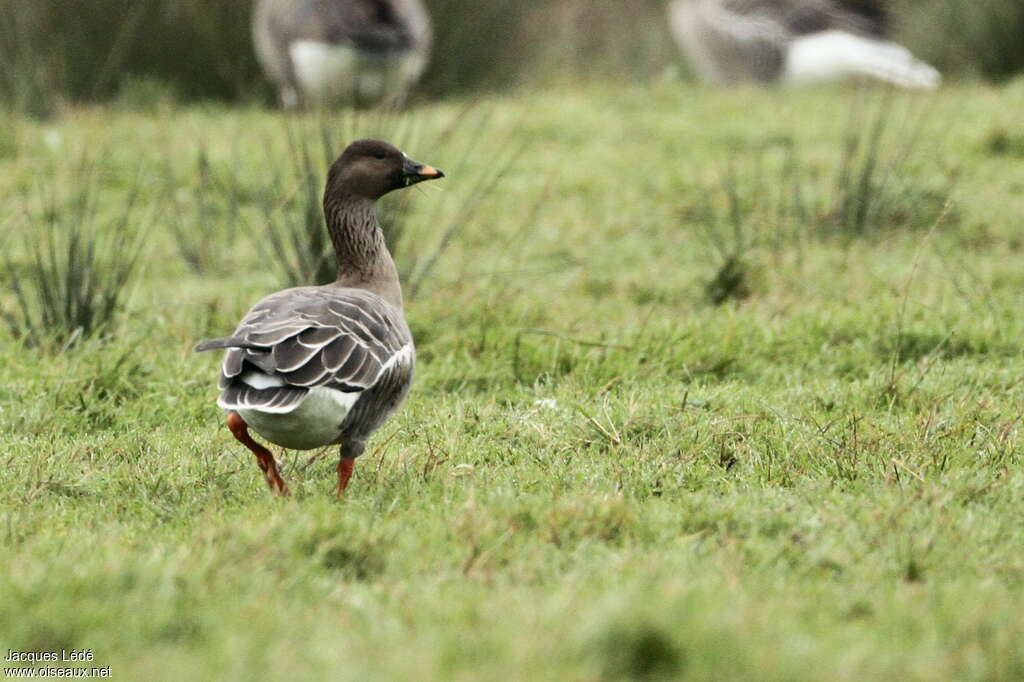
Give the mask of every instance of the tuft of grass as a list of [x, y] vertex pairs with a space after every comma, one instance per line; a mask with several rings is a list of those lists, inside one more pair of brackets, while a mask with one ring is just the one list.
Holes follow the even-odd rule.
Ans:
[[11, 294], [0, 314], [14, 336], [28, 346], [53, 349], [70, 346], [77, 340], [108, 330], [128, 293], [136, 268], [142, 244], [137, 227], [138, 182], [113, 212], [100, 212], [100, 177], [98, 168], [87, 161], [74, 169], [69, 178], [51, 176], [48, 186], [38, 187], [33, 201], [27, 199], [24, 208], [23, 256], [19, 258], [6, 250], [2, 266]]
[[1017, 130], [1012, 130], [1002, 126], [996, 126], [991, 129], [985, 139], [985, 151], [994, 156], [1010, 156], [1024, 158], [1024, 132]]
[[735, 156], [715, 187], [705, 189], [683, 219], [697, 222], [715, 270], [704, 286], [706, 300], [715, 305], [748, 299], [757, 289], [758, 272], [769, 259], [801, 258], [807, 240], [839, 240], [849, 245], [852, 240], [876, 237], [902, 230], [920, 230], [957, 220], [949, 213], [956, 177], [947, 174], [924, 180], [917, 168], [923, 164], [921, 142], [926, 136], [927, 124], [923, 117], [896, 111], [891, 101], [884, 97], [874, 106], [860, 98], [853, 102], [834, 166], [823, 171], [808, 162], [792, 139], [770, 140], [756, 145], [746, 156]]
[[712, 262], [717, 263], [715, 273], [704, 285], [705, 300], [716, 306], [732, 301], [742, 301], [752, 296], [752, 251], [755, 244], [751, 243], [751, 233], [757, 227], [750, 224], [750, 214], [745, 208], [734, 166], [730, 168], [721, 181], [721, 189], [724, 196], [726, 208], [718, 211], [708, 195], [703, 193], [699, 224], [707, 242], [712, 245], [714, 254]]
[[924, 115], [896, 111], [892, 100], [884, 95], [873, 108], [870, 101], [856, 100], [852, 106], [842, 147], [843, 152], [835, 173], [835, 180], [830, 203], [824, 211], [819, 207], [818, 231], [826, 235], [835, 233], [849, 238], [903, 228], [927, 229], [945, 211], [954, 186], [954, 179], [948, 176], [942, 178], [937, 187], [921, 181], [910, 169], [923, 149], [928, 123]]
[[721, 305], [731, 300], [741, 301], [749, 298], [752, 294], [750, 283], [750, 266], [738, 255], [731, 255], [726, 257], [713, 277], [705, 286], [705, 297], [714, 305]]
[[668, 680], [681, 679], [686, 669], [686, 652], [677, 645], [670, 633], [663, 628], [648, 622], [629, 622], [617, 624], [609, 628], [604, 639], [595, 647], [598, 659], [603, 662], [602, 680]]
[[216, 172], [212, 166], [206, 149], [202, 148], [197, 153], [195, 164], [188, 187], [182, 187], [165, 160], [165, 184], [166, 200], [173, 208], [167, 218], [168, 226], [180, 256], [191, 271], [197, 274], [207, 274], [223, 267], [228, 245], [237, 232], [239, 225], [243, 220], [241, 205], [244, 198], [232, 177]]

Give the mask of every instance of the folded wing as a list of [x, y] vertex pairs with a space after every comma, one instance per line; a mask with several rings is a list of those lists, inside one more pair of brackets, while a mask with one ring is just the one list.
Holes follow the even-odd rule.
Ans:
[[359, 393], [372, 387], [388, 369], [406, 358], [411, 362], [412, 339], [402, 316], [376, 295], [362, 290], [315, 287], [287, 290], [267, 297], [249, 312], [231, 337], [201, 344], [196, 350], [227, 349], [219, 381], [222, 392], [218, 405], [227, 410], [250, 409], [280, 413], [290, 412], [298, 407], [312, 388], [327, 387], [346, 393]]

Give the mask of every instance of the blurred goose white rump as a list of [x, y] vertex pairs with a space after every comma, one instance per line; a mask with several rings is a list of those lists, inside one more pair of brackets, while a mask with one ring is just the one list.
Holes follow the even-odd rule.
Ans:
[[253, 36], [257, 56], [268, 77], [278, 86], [282, 103], [289, 108], [301, 105], [326, 105], [343, 103], [368, 104], [380, 101], [401, 101], [420, 77], [428, 61], [432, 40], [432, 31], [428, 14], [421, 0], [259, 0], [253, 18]]
[[764, 82], [810, 83], [865, 77], [912, 89], [932, 89], [939, 85], [942, 77], [933, 67], [916, 58], [904, 47], [886, 39], [889, 18], [880, 0], [673, 0], [670, 6], [670, 23], [674, 38], [704, 80], [726, 84], [749, 81]]

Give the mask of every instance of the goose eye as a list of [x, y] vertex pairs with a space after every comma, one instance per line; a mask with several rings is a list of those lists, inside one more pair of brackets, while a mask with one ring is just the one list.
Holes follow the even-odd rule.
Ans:
[[386, 155], [384, 151], [379, 151], [374, 153], [374, 158], [381, 160], [385, 159]]

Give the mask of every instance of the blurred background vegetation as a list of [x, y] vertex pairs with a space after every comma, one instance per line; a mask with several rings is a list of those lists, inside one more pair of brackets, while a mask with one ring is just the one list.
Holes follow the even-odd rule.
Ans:
[[[3, 108], [46, 117], [68, 103], [102, 101], [116, 98], [128, 104], [145, 105], [161, 99], [189, 100], [272, 101], [271, 92], [261, 74], [252, 51], [249, 24], [251, 3], [244, 0], [90, 0], [71, 4], [65, 0], [0, 0], [0, 100]], [[437, 33], [433, 61], [419, 92], [422, 97], [498, 89], [545, 79], [606, 77], [643, 78], [681, 70], [686, 73], [666, 29], [664, 0], [428, 0]], [[1008, 78], [1024, 68], [1024, 3], [1019, 0], [893, 0], [898, 36], [917, 54], [936, 65], [948, 77]]]

